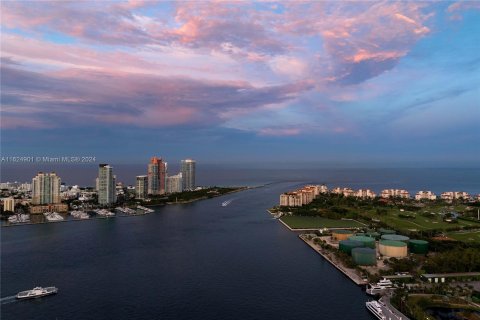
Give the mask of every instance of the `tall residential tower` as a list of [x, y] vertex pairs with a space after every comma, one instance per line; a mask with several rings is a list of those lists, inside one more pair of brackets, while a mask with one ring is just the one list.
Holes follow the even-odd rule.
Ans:
[[152, 157], [148, 166], [148, 194], [157, 195], [165, 194], [166, 172], [167, 164], [161, 159], [163, 158]]
[[36, 177], [32, 178], [32, 204], [54, 204], [61, 203], [60, 191], [61, 179], [54, 172], [48, 173], [39, 172]]
[[135, 191], [136, 199], [144, 199], [147, 197], [148, 191], [148, 178], [146, 175], [136, 176], [136, 182]]
[[112, 204], [116, 202], [116, 194], [115, 177], [113, 174], [113, 168], [107, 164], [99, 164], [98, 183], [98, 203], [102, 205], [107, 205]]
[[195, 168], [196, 164], [195, 160], [189, 159], [185, 159], [187, 160], [181, 160], [182, 185], [182, 189], [185, 190], [194, 190], [195, 188]]

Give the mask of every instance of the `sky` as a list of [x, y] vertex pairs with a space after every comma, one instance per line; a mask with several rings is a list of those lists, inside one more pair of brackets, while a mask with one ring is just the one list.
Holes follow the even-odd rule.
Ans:
[[480, 2], [412, 1], [356, 2], [194, 1], [169, 2], [139, 1], [57, 1], [1, 1], [1, 156], [95, 156], [99, 161], [113, 163], [144, 163], [153, 155], [175, 160], [190, 157], [205, 163], [242, 163], [246, 165], [284, 163], [343, 164], [352, 166], [416, 164], [442, 166], [480, 166], [480, 70]]

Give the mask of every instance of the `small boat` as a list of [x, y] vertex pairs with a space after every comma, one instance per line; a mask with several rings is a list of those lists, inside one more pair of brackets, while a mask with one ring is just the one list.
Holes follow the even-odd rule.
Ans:
[[36, 298], [48, 295], [56, 294], [59, 290], [55, 287], [48, 287], [44, 288], [40, 287], [36, 287], [31, 290], [23, 291], [18, 293], [16, 296], [17, 299], [27, 299]]
[[44, 214], [45, 218], [50, 222], [52, 222], [63, 221], [64, 219], [61, 215], [56, 212], [47, 212], [45, 213]]
[[388, 318], [383, 314], [380, 303], [377, 301], [369, 301], [367, 302], [366, 303], [366, 307], [376, 318], [380, 320], [384, 320]]
[[222, 202], [221, 206], [222, 205], [224, 207], [228, 206], [233, 200], [234, 199], [232, 199]]

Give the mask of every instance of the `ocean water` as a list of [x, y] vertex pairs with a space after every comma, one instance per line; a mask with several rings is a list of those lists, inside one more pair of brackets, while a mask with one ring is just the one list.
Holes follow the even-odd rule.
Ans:
[[[377, 192], [387, 188], [403, 188], [413, 193], [422, 190], [431, 190], [437, 193], [452, 190], [466, 191], [472, 194], [480, 194], [480, 168], [384, 168], [380, 169], [366, 168], [339, 168], [299, 169], [293, 166], [281, 169], [257, 168], [244, 168], [224, 166], [204, 165], [197, 163], [197, 185], [208, 186], [253, 186], [276, 182], [321, 183], [325, 183], [329, 187], [339, 186], [357, 188], [369, 188]], [[60, 164], [52, 165], [16, 165], [8, 164], [1, 167], [1, 181], [31, 181], [32, 177], [39, 171], [56, 171], [64, 182], [70, 185], [93, 186], [98, 173], [98, 165], [64, 165]], [[117, 181], [121, 181], [126, 184], [135, 185], [135, 176], [146, 174], [146, 165], [114, 165], [114, 172], [117, 176]], [[179, 170], [178, 166], [169, 165], [169, 172], [175, 173]]]

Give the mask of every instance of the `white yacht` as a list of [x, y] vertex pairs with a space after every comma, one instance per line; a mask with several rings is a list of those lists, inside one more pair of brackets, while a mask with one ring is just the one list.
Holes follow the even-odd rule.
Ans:
[[82, 211], [78, 211], [76, 210], [69, 213], [75, 218], [78, 219], [89, 219], [90, 217], [87, 212]]
[[56, 212], [48, 212], [44, 213], [45, 218], [50, 222], [63, 221], [64, 219], [61, 215]]
[[366, 307], [371, 313], [375, 315], [376, 318], [380, 320], [384, 320], [388, 318], [383, 314], [383, 312], [380, 303], [377, 301], [369, 301], [367, 302], [366, 303]]
[[105, 217], [110, 217], [115, 216], [115, 213], [112, 212], [106, 209], [98, 209], [94, 211], [97, 215]]
[[370, 295], [377, 295], [383, 292], [387, 289], [393, 288], [393, 283], [389, 280], [385, 278], [384, 278], [375, 284], [369, 284], [366, 289], [366, 293]]
[[48, 287], [44, 288], [40, 287], [36, 287], [31, 290], [23, 291], [18, 293], [16, 296], [17, 299], [25, 299], [36, 298], [48, 295], [54, 294], [58, 292], [58, 289], [55, 287]]
[[8, 220], [11, 223], [23, 223], [30, 222], [30, 216], [27, 214], [16, 214], [9, 217]]
[[154, 211], [155, 210], [139, 205], [138, 204], [137, 209], [143, 210], [146, 213], [153, 213]]

